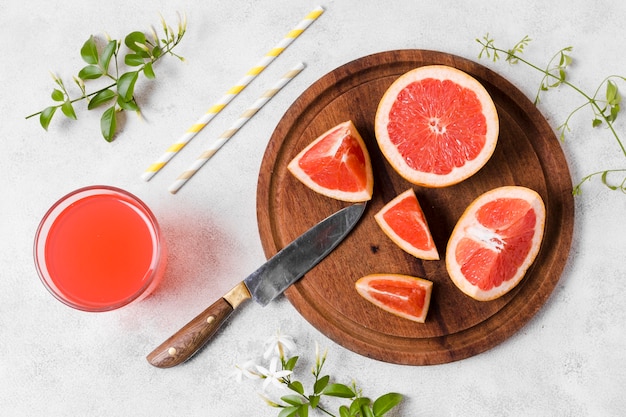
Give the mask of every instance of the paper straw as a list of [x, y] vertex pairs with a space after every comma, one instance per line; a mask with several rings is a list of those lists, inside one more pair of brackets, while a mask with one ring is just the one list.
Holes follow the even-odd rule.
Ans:
[[146, 171], [142, 174], [142, 179], [148, 181], [161, 169], [201, 130], [236, 96], [255, 78], [320, 16], [325, 10], [321, 7], [317, 7], [309, 13], [297, 26], [287, 33], [281, 41], [276, 46], [266, 53], [260, 61], [248, 71], [242, 79], [225, 93], [221, 99], [211, 106], [206, 113], [191, 126], [175, 143], [171, 145], [159, 159], [150, 165]]
[[228, 140], [234, 136], [245, 123], [249, 120], [273, 97], [291, 80], [301, 72], [304, 68], [304, 63], [299, 63], [282, 76], [271, 88], [267, 90], [246, 110], [241, 115], [234, 123], [217, 138], [215, 142], [198, 157], [188, 169], [181, 174], [169, 188], [169, 190], [173, 195], [225, 144]]

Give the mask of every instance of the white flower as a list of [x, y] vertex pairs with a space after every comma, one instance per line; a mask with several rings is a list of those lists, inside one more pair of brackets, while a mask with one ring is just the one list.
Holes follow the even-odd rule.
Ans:
[[266, 349], [263, 356], [266, 359], [268, 359], [274, 355], [278, 355], [280, 359], [284, 359], [287, 354], [295, 350], [296, 346], [291, 336], [281, 334], [279, 330], [276, 335], [271, 337], [267, 339], [265, 343]]
[[292, 371], [288, 370], [278, 370], [279, 357], [273, 357], [270, 362], [269, 369], [257, 365], [256, 367], [258, 371], [265, 379], [263, 386], [264, 391], [270, 383], [271, 383], [278, 387], [282, 387], [283, 382], [282, 379], [292, 374]]
[[241, 383], [244, 376], [249, 379], [257, 379], [262, 377], [256, 370], [256, 365], [253, 360], [249, 360], [240, 365], [236, 365], [236, 370], [235, 368], [234, 374], [238, 382]]

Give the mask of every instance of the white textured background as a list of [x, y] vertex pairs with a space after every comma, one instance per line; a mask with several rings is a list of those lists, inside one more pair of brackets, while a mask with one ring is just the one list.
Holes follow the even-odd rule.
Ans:
[[[576, 200], [575, 234], [569, 262], [551, 299], [521, 331], [489, 352], [459, 362], [429, 367], [396, 366], [367, 359], [337, 346], [302, 319], [284, 298], [263, 309], [250, 303], [221, 332], [218, 339], [187, 364], [168, 370], [153, 369], [144, 358], [156, 345], [265, 260], [257, 233], [255, 198], [258, 170], [267, 140], [287, 107], [315, 80], [340, 65], [367, 54], [398, 48], [434, 49], [476, 60], [480, 47], [474, 40], [488, 32], [505, 48], [527, 35], [534, 39], [525, 56], [542, 65], [561, 47], [574, 46], [573, 81], [591, 92], [607, 74], [626, 73], [626, 46], [623, 29], [626, 2], [572, 0], [516, 2], [510, 1], [338, 1], [239, 0], [166, 2], [162, 0], [33, 2], [0, 0], [0, 141], [0, 179], [0, 416], [276, 416], [258, 396], [255, 381], [240, 385], [230, 376], [235, 364], [262, 353], [262, 341], [280, 329], [296, 338], [304, 364], [300, 375], [307, 379], [315, 341], [329, 348], [327, 370], [345, 383], [354, 378], [369, 397], [396, 390], [407, 397], [392, 416], [620, 416], [625, 414], [626, 360], [626, 270], [623, 259], [626, 246], [626, 195], [604, 189], [596, 178]], [[53, 300], [40, 283], [32, 262], [32, 240], [40, 217], [55, 200], [75, 188], [100, 182], [134, 192], [152, 208], [163, 226], [170, 250], [167, 278], [155, 294], [141, 303], [114, 313], [90, 314], [74, 311]], [[56, 116], [47, 133], [24, 116], [47, 107], [53, 84], [48, 72], [53, 70], [69, 84], [82, 65], [78, 50], [90, 34], [118, 37], [159, 24], [159, 12], [174, 25], [177, 11], [187, 12], [188, 32], [177, 51], [188, 59], [185, 64], [166, 58], [156, 65], [157, 80], [137, 84], [145, 120], [128, 116], [115, 143], [108, 144], [99, 136], [98, 113], [89, 114], [79, 106], [79, 120], [73, 123]], [[319, 3], [327, 12], [228, 107], [167, 168], [147, 184], [138, 178], [143, 170], [297, 22]], [[293, 63], [303, 60], [308, 68], [256, 116], [176, 197], [165, 191], [172, 180], [204, 146], [202, 140], [220, 134], [253, 98]], [[590, 114], [583, 111], [573, 122], [574, 129], [563, 146], [574, 180], [599, 169], [625, 167], [626, 159], [606, 129], [590, 130]], [[539, 107], [555, 128], [581, 100], [566, 89], [547, 94]], [[540, 75], [528, 69], [481, 60], [533, 97]], [[616, 124], [626, 140], [624, 121]]]

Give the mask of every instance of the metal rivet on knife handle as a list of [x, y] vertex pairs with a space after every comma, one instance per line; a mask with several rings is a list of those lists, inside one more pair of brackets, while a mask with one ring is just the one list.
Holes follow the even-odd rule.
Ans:
[[206, 344], [239, 304], [251, 297], [244, 284], [240, 283], [227, 294], [218, 300], [163, 343], [147, 356], [148, 363], [160, 368], [168, 368], [179, 364], [187, 360]]

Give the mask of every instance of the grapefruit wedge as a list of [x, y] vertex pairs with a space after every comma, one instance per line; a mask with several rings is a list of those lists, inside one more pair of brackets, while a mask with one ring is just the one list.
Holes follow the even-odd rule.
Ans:
[[358, 293], [364, 298], [378, 307], [397, 316], [420, 323], [424, 323], [428, 312], [432, 290], [433, 283], [427, 280], [411, 276], [398, 274], [371, 274], [361, 278], [355, 283], [355, 287]]
[[351, 121], [347, 121], [336, 126], [319, 136], [297, 155], [287, 166], [288, 170], [302, 183], [316, 192], [331, 198], [349, 202], [363, 202], [371, 199], [373, 190], [373, 173], [369, 153], [361, 136]]
[[538, 254], [543, 236], [545, 220], [545, 206], [540, 196], [533, 190], [518, 186], [504, 186], [484, 193], [470, 204], [458, 221], [448, 242], [446, 254], [446, 266], [450, 277], [456, 286], [467, 295], [479, 301], [493, 300], [507, 293], [520, 282]]
[[380, 227], [387, 236], [402, 249], [415, 257], [427, 260], [439, 260], [439, 255], [431, 234], [425, 217], [413, 189], [411, 188], [397, 196], [383, 207], [374, 217]]
[[404, 178], [414, 184], [429, 187], [443, 187], [455, 184], [473, 175], [485, 165], [495, 150], [499, 132], [499, 120], [494, 103], [486, 89], [473, 77], [455, 68], [439, 65], [418, 67], [402, 75], [386, 90], [379, 104], [375, 118], [375, 134], [381, 151], [393, 168]]

